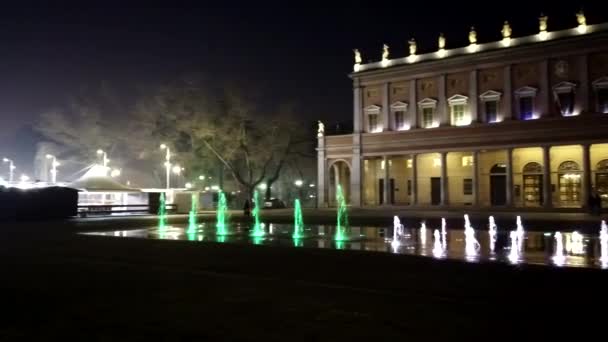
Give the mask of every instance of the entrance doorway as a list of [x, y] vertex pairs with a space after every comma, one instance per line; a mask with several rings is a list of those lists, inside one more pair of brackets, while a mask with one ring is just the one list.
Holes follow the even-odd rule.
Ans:
[[496, 164], [491, 168], [490, 173], [490, 201], [492, 206], [504, 206], [506, 203], [506, 165], [502, 164]]
[[384, 204], [384, 179], [379, 179], [378, 181], [378, 185], [379, 203], [380, 205]]
[[599, 162], [596, 167], [595, 188], [602, 200], [602, 207], [608, 206], [608, 158]]
[[432, 177], [431, 180], [431, 204], [434, 205], [439, 205], [441, 202], [441, 178], [439, 177]]
[[581, 203], [581, 170], [577, 162], [571, 161], [566, 161], [559, 165], [558, 170], [558, 177], [559, 197], [561, 206], [566, 207], [580, 207]]

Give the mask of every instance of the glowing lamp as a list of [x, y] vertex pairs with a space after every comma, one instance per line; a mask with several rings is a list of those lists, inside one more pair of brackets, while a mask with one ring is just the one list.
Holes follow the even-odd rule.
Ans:
[[266, 183], [262, 183], [257, 186], [262, 190], [266, 190], [267, 189], [267, 185]]
[[443, 58], [447, 55], [447, 51], [446, 50], [442, 48], [437, 51], [437, 54], [439, 58]]
[[299, 179], [294, 182], [294, 183], [297, 187], [301, 187], [303, 185], [303, 181]]
[[191, 189], [192, 187], [192, 183], [188, 182], [185, 184], [185, 188], [187, 189]]

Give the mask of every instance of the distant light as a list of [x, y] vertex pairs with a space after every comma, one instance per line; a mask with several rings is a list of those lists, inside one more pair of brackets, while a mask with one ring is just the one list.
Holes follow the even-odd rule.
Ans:
[[205, 176], [203, 175], [201, 175], [197, 178], [200, 180], [205, 180]]
[[503, 38], [501, 42], [503, 46], [508, 47], [511, 45], [511, 39], [510, 37], [507, 37]]
[[23, 173], [20, 177], [20, 181], [23, 182], [28, 182], [30, 180], [29, 176], [28, 176], [24, 174]]
[[548, 32], [546, 31], [543, 31], [539, 32], [538, 36], [540, 40], [544, 41], [548, 39]]
[[55, 158], [54, 157], [54, 156], [50, 154], [46, 154], [46, 158], [49, 159]]
[[105, 152], [103, 150], [99, 149], [98, 149], [96, 153], [98, 154], [102, 154]]
[[9, 159], [5, 157], [4, 159], [3, 157], [3, 162], [9, 162], [10, 160]]
[[160, 145], [160, 149], [166, 149], [167, 147], [167, 145], [163, 143], [163, 144]]
[[182, 169], [182, 167], [178, 165], [174, 165], [172, 169], [173, 173], [179, 175], [181, 173]]
[[113, 169], [112, 171], [111, 169], [110, 176], [114, 178], [115, 177], [119, 177], [121, 174], [121, 170], [119, 169]]
[[187, 189], [191, 189], [192, 187], [192, 183], [188, 182], [185, 184], [185, 188]]
[[442, 48], [443, 49], [439, 49], [437, 52], [438, 57], [441, 58], [445, 57], [447, 55], [447, 51], [446, 50]]
[[266, 190], [267, 189], [267, 185], [266, 183], [262, 183], [258, 185], [259, 188], [263, 190]]
[[311, 194], [310, 196], [309, 194], [309, 198], [314, 198], [315, 196]]
[[209, 191], [210, 189], [209, 185], [208, 187], [207, 185], [204, 189], [205, 191]]
[[303, 181], [299, 179], [294, 182], [294, 183], [297, 187], [301, 187], [303, 185]]
[[472, 43], [474, 44], [470, 44], [467, 48], [467, 49], [470, 53], [474, 53], [478, 51], [479, 47], [476, 43]]
[[220, 189], [218, 185], [213, 185], [212, 187], [211, 185], [211, 190], [217, 191], [221, 190]]
[[309, 187], [314, 188], [315, 186], [316, 185], [311, 183], [309, 186]]
[[586, 24], [582, 24], [577, 27], [577, 29], [578, 33], [583, 34], [587, 32], [587, 26]]

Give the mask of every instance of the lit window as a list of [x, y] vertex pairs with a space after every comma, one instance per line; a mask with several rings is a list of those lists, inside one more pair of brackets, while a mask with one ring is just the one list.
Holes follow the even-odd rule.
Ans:
[[440, 167], [441, 165], [441, 159], [439, 158], [434, 158], [433, 161], [433, 167]]
[[408, 124], [405, 119], [405, 115], [407, 111], [408, 104], [403, 102], [395, 102], [390, 106], [392, 114], [394, 126], [394, 130], [406, 130], [410, 128]]
[[603, 77], [593, 82], [593, 87], [595, 91], [596, 99], [597, 111], [601, 113], [608, 113], [608, 77]]
[[378, 115], [376, 114], [369, 114], [368, 117], [368, 123], [369, 131], [372, 132], [377, 132], [378, 130]]
[[575, 93], [575, 89], [576, 85], [574, 83], [566, 82], [561, 82], [553, 87], [556, 104], [562, 116], [570, 116], [575, 115], [574, 111]]
[[532, 97], [524, 97], [520, 98], [519, 103], [520, 115], [521, 119], [526, 120], [533, 119], [534, 117], [534, 112], [533, 114], [534, 107], [533, 102], [534, 98]]
[[523, 120], [528, 120], [537, 118], [535, 111], [534, 103], [537, 91], [536, 88], [526, 86], [518, 89], [514, 92], [518, 100], [519, 119]]
[[407, 162], [407, 168], [412, 168], [413, 164], [413, 163], [412, 159], [408, 159]]
[[434, 108], [424, 108], [423, 111], [423, 121], [422, 123], [424, 128], [429, 128], [434, 126], [434, 122], [433, 118], [434, 114]]
[[473, 193], [473, 184], [472, 179], [468, 178], [464, 178], [466, 179], [463, 179], [463, 194], [466, 195], [472, 195]]
[[493, 123], [501, 121], [498, 116], [499, 104], [501, 93], [493, 90], [489, 90], [480, 95], [480, 98], [483, 103], [482, 109], [484, 110], [485, 122], [489, 123]]
[[463, 156], [462, 159], [462, 166], [464, 167], [468, 166], [472, 166], [473, 164], [473, 156]]
[[470, 124], [471, 122], [470, 116], [466, 112], [466, 106], [468, 101], [468, 97], [461, 95], [455, 95], [447, 99], [449, 104], [451, 112], [451, 117], [452, 125], [457, 126], [461, 126]]
[[437, 103], [437, 101], [430, 98], [426, 98], [417, 103], [420, 109], [421, 115], [421, 121], [420, 125], [424, 128], [428, 128], [437, 127], [438, 125], [436, 121], [434, 116]]
[[497, 122], [498, 106], [498, 102], [496, 101], [488, 101], [486, 102], [485, 103], [485, 108], [486, 122], [491, 123]]

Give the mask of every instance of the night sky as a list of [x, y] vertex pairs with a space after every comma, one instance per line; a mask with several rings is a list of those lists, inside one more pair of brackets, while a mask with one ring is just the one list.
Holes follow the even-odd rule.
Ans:
[[23, 172], [30, 172], [38, 138], [29, 126], [45, 110], [65, 103], [68, 96], [86, 87], [96, 87], [105, 81], [121, 90], [127, 98], [137, 86], [150, 86], [176, 78], [186, 73], [199, 72], [217, 79], [252, 80], [279, 102], [296, 101], [310, 120], [322, 119], [329, 123], [352, 119], [352, 87], [347, 75], [352, 69], [353, 59], [352, 48], [360, 48], [365, 62], [379, 59], [382, 43], [390, 44], [392, 57], [404, 57], [408, 39], [416, 37], [420, 53], [435, 50], [438, 32], [445, 32], [448, 48], [465, 45], [469, 26], [475, 25], [480, 42], [499, 39], [503, 20], [510, 20], [514, 37], [537, 32], [539, 12], [549, 15], [549, 31], [576, 26], [575, 12], [583, 5], [589, 24], [608, 21], [608, 13], [600, 11], [600, 1], [572, 2], [556, 7], [557, 2], [511, 1], [486, 1], [481, 14], [471, 2], [454, 1], [449, 5], [439, 5], [439, 1], [383, 1], [350, 1], [343, 7], [335, 4], [306, 2], [228, 2], [233, 6], [201, 7], [204, 2], [144, 2], [139, 6], [105, 1], [100, 7], [64, 6], [20, 8], [5, 6], [0, 13], [0, 156], [12, 157]]

